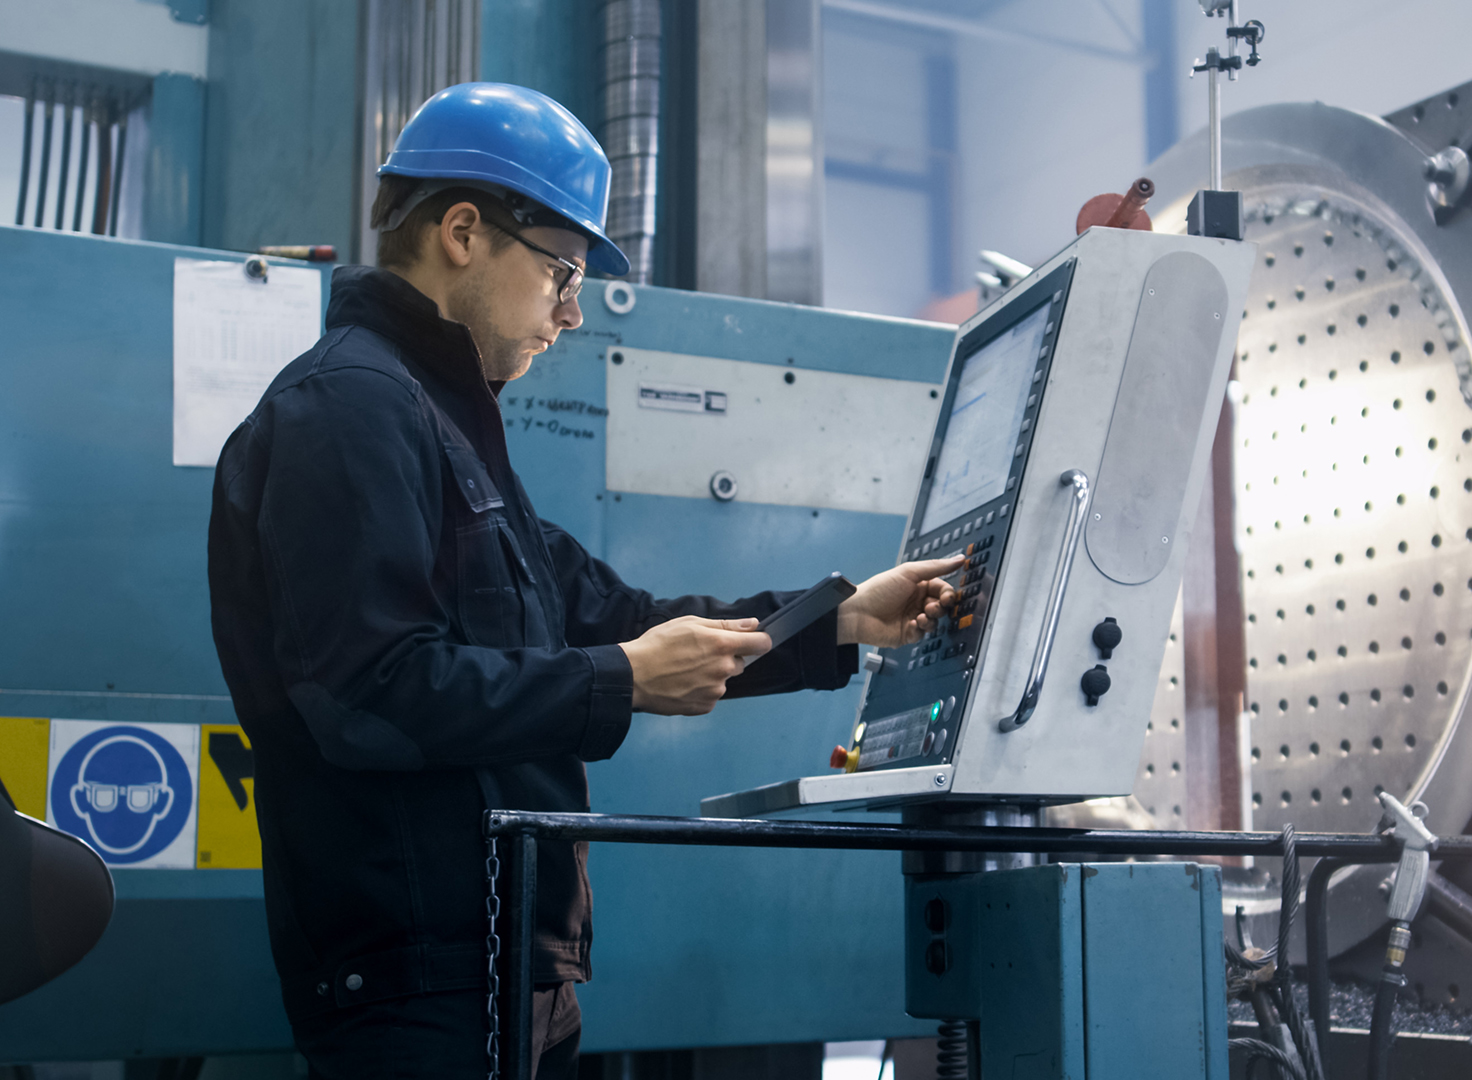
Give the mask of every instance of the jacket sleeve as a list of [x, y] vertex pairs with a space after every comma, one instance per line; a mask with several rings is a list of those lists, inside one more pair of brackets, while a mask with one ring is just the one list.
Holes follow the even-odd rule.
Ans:
[[445, 496], [437, 437], [415, 388], [375, 369], [343, 368], [315, 375], [276, 394], [258, 424], [269, 447], [257, 525], [274, 633], [274, 656], [287, 692], [327, 760], [345, 768], [398, 770], [502, 764], [573, 754], [589, 760], [611, 754], [628, 731], [632, 677], [621, 649], [567, 648], [490, 649], [455, 641], [443, 583], [435, 580]]
[[[701, 595], [656, 600], [651, 594], [626, 584], [611, 567], [589, 554], [576, 539], [555, 524], [542, 521], [542, 531], [559, 578], [566, 605], [567, 638], [570, 644], [588, 646], [632, 640], [657, 624], [687, 614], [713, 619], [764, 617], [801, 593], [768, 591], [728, 603]], [[803, 689], [841, 689], [858, 669], [858, 646], [836, 644], [837, 616], [834, 611], [751, 664], [745, 672], [727, 682], [727, 698], [787, 692]]]

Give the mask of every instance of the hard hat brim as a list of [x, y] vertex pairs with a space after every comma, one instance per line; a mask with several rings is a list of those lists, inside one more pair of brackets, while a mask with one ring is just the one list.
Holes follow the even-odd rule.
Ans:
[[[437, 150], [395, 150], [378, 170], [378, 176], [396, 175], [422, 179], [464, 180], [470, 187], [479, 187], [494, 181], [525, 195], [552, 209], [577, 204], [573, 197], [514, 162], [487, 152], [467, 149]], [[559, 213], [590, 240], [587, 262], [590, 269], [621, 278], [629, 272], [631, 262], [594, 220], [572, 216], [558, 208]]]

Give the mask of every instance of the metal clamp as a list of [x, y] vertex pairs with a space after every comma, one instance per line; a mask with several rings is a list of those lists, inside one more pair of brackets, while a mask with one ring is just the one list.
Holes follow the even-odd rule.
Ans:
[[1044, 618], [1023, 697], [1016, 711], [999, 722], [1001, 732], [1015, 731], [1029, 720], [1036, 707], [1043, 684], [1060, 616], [1063, 599], [1085, 519], [1090, 496], [1090, 483], [1086, 473], [1074, 468], [1063, 473], [1059, 482], [1065, 486], [1072, 486], [1072, 504], [1063, 542], [1055, 568]]

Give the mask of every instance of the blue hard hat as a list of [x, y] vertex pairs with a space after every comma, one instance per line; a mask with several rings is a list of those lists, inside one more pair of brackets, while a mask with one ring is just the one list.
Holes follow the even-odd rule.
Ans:
[[619, 277], [629, 272], [629, 259], [604, 233], [610, 186], [610, 165], [600, 145], [583, 124], [561, 104], [535, 90], [504, 83], [462, 83], [439, 92], [423, 104], [400, 133], [393, 151], [377, 174], [461, 181], [472, 187], [504, 188], [521, 194], [551, 210], [589, 237], [588, 266]]

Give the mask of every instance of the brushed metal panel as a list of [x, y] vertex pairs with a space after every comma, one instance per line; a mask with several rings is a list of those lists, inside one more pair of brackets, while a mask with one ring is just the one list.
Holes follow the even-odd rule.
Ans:
[[1191, 455], [1178, 452], [1198, 436], [1208, 393], [1213, 383], [1226, 314], [1227, 288], [1220, 272], [1203, 255], [1178, 250], [1160, 257], [1146, 273], [1100, 468], [1086, 538], [1088, 554], [1101, 573], [1122, 584], [1141, 584], [1158, 576], [1168, 562], [1193, 462]]

